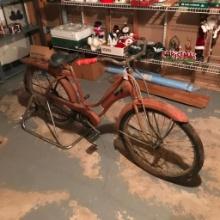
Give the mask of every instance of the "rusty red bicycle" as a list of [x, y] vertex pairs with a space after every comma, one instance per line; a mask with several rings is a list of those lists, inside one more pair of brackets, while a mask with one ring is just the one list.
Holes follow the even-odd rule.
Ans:
[[[203, 165], [204, 159], [204, 152], [202, 143], [198, 135], [191, 125], [186, 114], [174, 106], [149, 97], [143, 98], [140, 88], [133, 75], [132, 63], [144, 53], [144, 48], [142, 51], [121, 61], [115, 59], [104, 57], [81, 59], [76, 60], [78, 56], [59, 53], [54, 54], [48, 62], [35, 59], [29, 57], [22, 59], [24, 63], [28, 64], [28, 69], [25, 75], [24, 82], [26, 90], [31, 94], [28, 109], [39, 108], [39, 106], [45, 110], [46, 114], [54, 126], [63, 126], [77, 121], [83, 124], [87, 128], [88, 136], [93, 138], [99, 135], [97, 127], [100, 123], [102, 117], [115, 102], [126, 97], [130, 97], [130, 102], [127, 103], [117, 117], [116, 125], [119, 136], [130, 158], [139, 166], [150, 173], [158, 177], [172, 181], [184, 178], [189, 178], [198, 174]], [[109, 62], [118, 65], [123, 66], [124, 72], [107, 90], [98, 102], [90, 104], [88, 97], [84, 95], [79, 82], [74, 72], [73, 61], [78, 65], [88, 65], [99, 61], [100, 62]], [[24, 115], [22, 124], [25, 129], [25, 121], [30, 115], [27, 110]], [[64, 146], [56, 143], [58, 146], [66, 149], [73, 146]], [[101, 111], [97, 113], [94, 108], [101, 106]], [[41, 138], [47, 141], [47, 139]]]

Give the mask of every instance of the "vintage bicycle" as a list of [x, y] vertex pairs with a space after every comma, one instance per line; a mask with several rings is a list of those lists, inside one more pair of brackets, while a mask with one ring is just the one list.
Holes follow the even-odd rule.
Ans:
[[[100, 123], [107, 110], [117, 101], [130, 96], [130, 101], [124, 106], [117, 118], [116, 125], [119, 136], [130, 159], [136, 163], [139, 167], [156, 176], [167, 180], [174, 181], [184, 178], [190, 178], [198, 174], [203, 165], [204, 159], [204, 154], [203, 145], [198, 135], [191, 125], [186, 114], [174, 106], [150, 97], [143, 98], [139, 85], [133, 76], [133, 70], [132, 65], [137, 59], [143, 55], [145, 50], [129, 57], [122, 61], [107, 57], [101, 57], [78, 59], [76, 55], [72, 54], [55, 53], [48, 62], [29, 57], [22, 59], [28, 66], [24, 79], [25, 88], [31, 95], [26, 111], [23, 117], [22, 124], [23, 128], [35, 135], [45, 140], [62, 148], [67, 149], [78, 143], [84, 137], [90, 140], [96, 138], [99, 134], [97, 127]], [[88, 96], [84, 96], [80, 83], [75, 74], [73, 66], [74, 61], [78, 65], [88, 65], [99, 61], [100, 62], [108, 62], [124, 67], [124, 72], [107, 90], [98, 102], [91, 104], [88, 100]], [[64, 126], [75, 121], [80, 122], [89, 131], [71, 145], [65, 146], [61, 144], [57, 137], [55, 143], [42, 136], [31, 131], [26, 126], [26, 120], [30, 117], [32, 113], [39, 110], [43, 108], [48, 120], [54, 125], [54, 135], [56, 138], [55, 126]], [[101, 106], [101, 111], [97, 113], [94, 108]]]

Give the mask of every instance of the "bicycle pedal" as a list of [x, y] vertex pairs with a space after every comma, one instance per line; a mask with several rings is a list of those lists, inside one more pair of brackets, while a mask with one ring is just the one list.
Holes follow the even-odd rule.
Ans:
[[88, 100], [86, 99], [90, 98], [90, 95], [88, 94], [84, 96], [84, 100]]
[[91, 130], [91, 131], [86, 137], [87, 140], [91, 142], [95, 141], [99, 136], [100, 132], [97, 132], [93, 130]]
[[91, 154], [98, 150], [97, 145], [96, 144], [92, 144], [91, 146], [86, 149], [86, 152], [89, 154]]
[[83, 122], [82, 120], [83, 125], [88, 129], [86, 135], [84, 136], [89, 142], [93, 142], [99, 137], [100, 133], [100, 131], [91, 124], [88, 120], [84, 120]]

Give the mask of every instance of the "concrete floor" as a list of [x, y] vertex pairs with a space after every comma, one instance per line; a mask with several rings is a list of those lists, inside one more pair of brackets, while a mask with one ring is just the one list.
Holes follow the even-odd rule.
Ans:
[[[113, 140], [115, 136], [112, 132], [103, 134], [97, 141], [98, 151], [91, 154], [86, 153], [89, 144], [84, 140], [75, 147], [67, 151], [61, 150], [29, 134], [22, 130], [19, 123], [20, 117], [25, 108], [20, 102], [20, 97], [25, 96], [22, 83], [22, 75], [19, 75], [0, 85], [0, 133], [2, 142], [0, 148], [0, 220], [99, 220], [193, 220], [215, 220], [219, 219], [220, 209], [220, 143], [219, 139], [220, 131], [220, 110], [219, 93], [205, 90], [200, 91], [211, 96], [209, 106], [205, 109], [200, 110], [178, 104], [189, 116], [192, 123], [198, 132], [204, 144], [205, 152], [205, 163], [200, 175], [201, 181], [196, 182], [194, 186], [184, 186], [171, 183], [156, 178], [141, 170], [114, 149]], [[109, 83], [111, 77], [107, 74], [95, 82], [82, 81], [84, 88], [96, 98]], [[122, 103], [117, 103], [104, 119], [104, 124], [112, 122]], [[36, 123], [36, 129], [41, 130], [45, 129], [40, 123]]]

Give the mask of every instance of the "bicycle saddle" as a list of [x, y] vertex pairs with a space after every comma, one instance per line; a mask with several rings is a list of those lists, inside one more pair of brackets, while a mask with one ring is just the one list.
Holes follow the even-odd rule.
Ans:
[[67, 54], [58, 52], [58, 53], [53, 54], [51, 57], [49, 62], [51, 66], [57, 68], [65, 64], [73, 62], [77, 57], [78, 59], [78, 54]]

